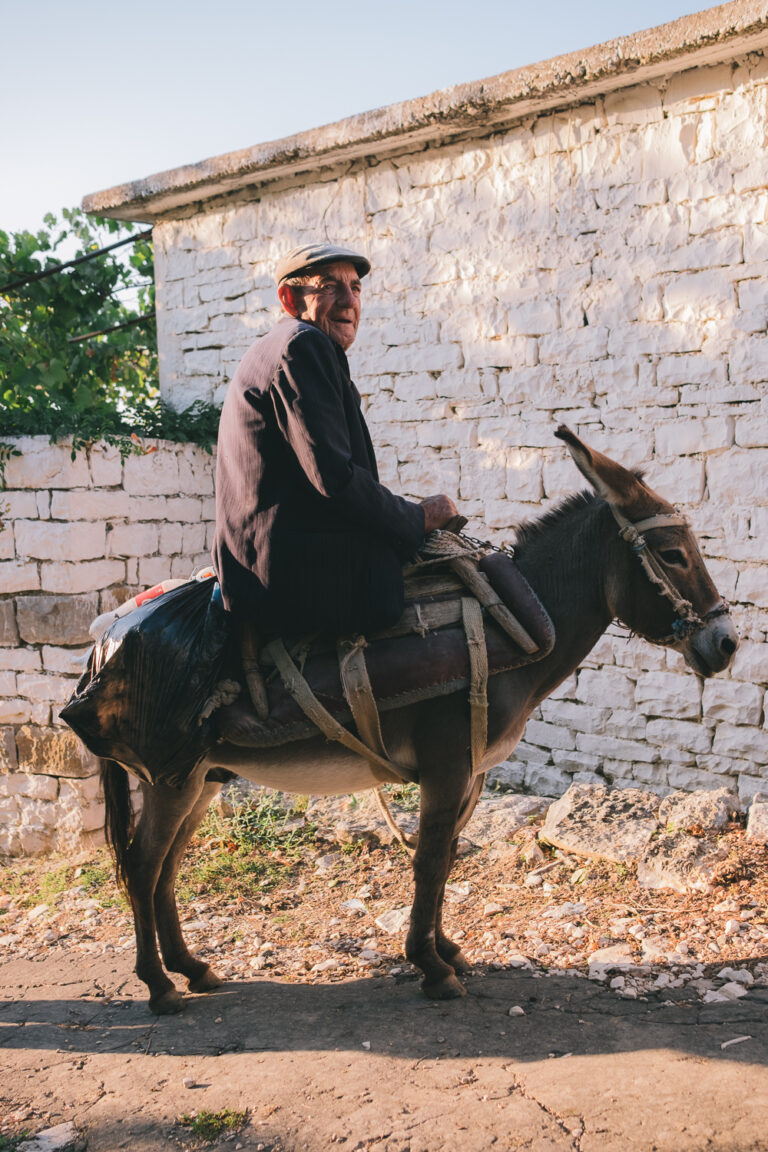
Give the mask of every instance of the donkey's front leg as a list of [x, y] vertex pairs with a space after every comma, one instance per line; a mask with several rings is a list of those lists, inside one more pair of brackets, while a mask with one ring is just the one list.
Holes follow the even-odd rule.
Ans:
[[[415, 893], [406, 945], [406, 957], [425, 974], [421, 987], [428, 997], [436, 999], [456, 998], [465, 995], [465, 991], [447, 957], [458, 953], [458, 949], [443, 935], [439, 925], [439, 916], [445, 885], [451, 867], [457, 819], [467, 787], [468, 773], [455, 773], [453, 779], [444, 777], [438, 784], [422, 780], [420, 822], [418, 844], [413, 863], [415, 883]], [[438, 948], [438, 930], [441, 935]]]

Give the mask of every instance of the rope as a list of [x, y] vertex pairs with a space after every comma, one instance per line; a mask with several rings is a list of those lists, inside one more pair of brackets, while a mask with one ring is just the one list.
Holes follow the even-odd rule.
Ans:
[[417, 777], [412, 771], [385, 759], [354, 736], [337, 721], [316, 698], [309, 685], [294, 664], [282, 641], [276, 638], [266, 648], [278, 670], [285, 686], [304, 713], [328, 739], [335, 740], [362, 757], [384, 769], [388, 776], [393, 775], [405, 782], [417, 782]]

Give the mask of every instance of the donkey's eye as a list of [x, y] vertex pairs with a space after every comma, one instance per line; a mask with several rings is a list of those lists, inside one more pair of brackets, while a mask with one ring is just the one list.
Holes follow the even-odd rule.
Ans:
[[659, 552], [660, 557], [667, 565], [680, 567], [684, 568], [687, 567], [687, 559], [684, 553], [678, 549], [666, 549]]

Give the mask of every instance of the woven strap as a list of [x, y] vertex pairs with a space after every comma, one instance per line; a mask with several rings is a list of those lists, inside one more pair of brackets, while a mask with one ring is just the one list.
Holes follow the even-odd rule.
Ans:
[[[378, 710], [369, 677], [364, 652], [366, 642], [363, 636], [339, 639], [337, 647], [340, 676], [344, 694], [360, 738], [367, 748], [372, 749], [380, 758], [389, 763], [389, 757], [384, 743]], [[383, 776], [377, 763], [370, 762], [376, 777], [389, 780], [389, 773]]]
[[316, 698], [309, 685], [297, 668], [281, 640], [277, 639], [269, 644], [266, 649], [278, 670], [284, 685], [307, 717], [313, 722], [328, 739], [335, 740], [386, 772], [386, 779], [394, 777], [405, 782], [416, 782], [417, 777], [413, 772], [387, 759], [355, 737], [337, 721]]
[[462, 599], [462, 617], [467, 640], [470, 665], [470, 685], [469, 689], [471, 761], [473, 772], [477, 770], [485, 754], [487, 746], [487, 725], [488, 703], [487, 697], [488, 675], [488, 666], [484, 627], [481, 607], [477, 600], [468, 597]]
[[471, 594], [489, 613], [497, 623], [527, 654], [534, 655], [540, 648], [502, 601], [491, 585], [486, 575], [480, 571], [472, 560], [457, 556], [449, 561], [450, 566]]

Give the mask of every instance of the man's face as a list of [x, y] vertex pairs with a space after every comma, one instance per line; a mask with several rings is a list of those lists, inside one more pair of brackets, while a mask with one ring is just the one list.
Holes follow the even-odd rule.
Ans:
[[346, 351], [354, 343], [360, 318], [361, 300], [361, 282], [354, 264], [341, 262], [328, 265], [321, 270], [309, 285], [290, 289], [290, 299], [294, 307], [286, 309], [297, 318], [313, 324], [331, 337]]

